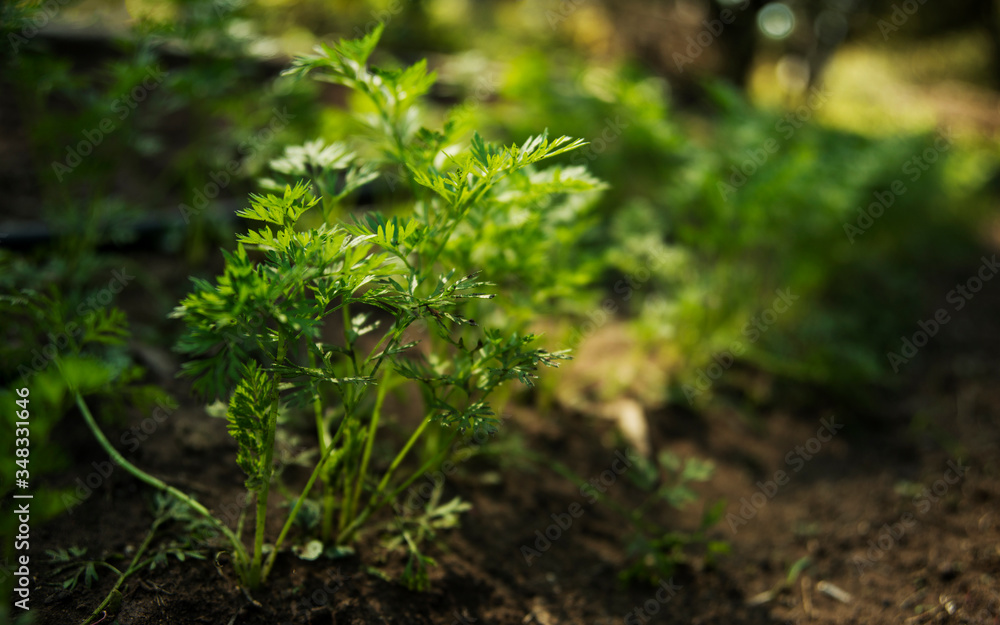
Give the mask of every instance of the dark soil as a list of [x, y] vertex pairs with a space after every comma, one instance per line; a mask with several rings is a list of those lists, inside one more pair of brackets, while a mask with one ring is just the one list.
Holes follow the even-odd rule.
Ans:
[[[696, 486], [702, 499], [686, 511], [655, 510], [656, 521], [667, 527], [694, 528], [703, 506], [724, 497], [728, 516], [710, 533], [731, 543], [733, 553], [711, 566], [694, 551], [672, 580], [680, 589], [665, 603], [657, 600], [657, 587], [621, 586], [617, 577], [626, 562], [627, 525], [606, 506], [588, 504], [577, 486], [547, 467], [518, 460], [516, 453], [484, 454], [468, 462], [447, 482], [446, 497], [460, 496], [474, 505], [458, 529], [442, 532], [428, 551], [440, 564], [431, 571], [431, 591], [414, 592], [373, 572], [395, 580], [403, 570], [402, 555], [385, 553], [375, 536], [365, 536], [355, 557], [307, 562], [282, 553], [268, 587], [249, 596], [239, 589], [227, 556], [175, 563], [129, 579], [117, 620], [122, 625], [153, 623], [271, 624], [479, 624], [746, 623], [1000, 623], [1000, 487], [997, 446], [1000, 437], [1000, 355], [997, 350], [1000, 285], [990, 284], [899, 373], [905, 383], [866, 411], [847, 410], [842, 403], [782, 402], [785, 387], [774, 386], [772, 405], [721, 404], [701, 415], [674, 405], [649, 415], [654, 449], [712, 459], [717, 467], [712, 481]], [[182, 404], [129, 457], [144, 469], [191, 492], [215, 510], [240, 496], [243, 478], [234, 462], [235, 448], [221, 420], [209, 418], [181, 383], [165, 382]], [[47, 548], [86, 546], [90, 556], [122, 552], [139, 544], [152, 522], [146, 486], [117, 469], [78, 508], [34, 530], [36, 554]], [[519, 437], [528, 449], [560, 461], [586, 479], [599, 476], [626, 447], [608, 423], [557, 410], [543, 411], [514, 404], [501, 434], [491, 445], [504, 446]], [[42, 624], [80, 623], [108, 592], [113, 580], [105, 573], [92, 589], [65, 590], [39, 566], [32, 612]], [[78, 418], [65, 420], [57, 440], [73, 452], [74, 467], [60, 483], [69, 487], [107, 458]], [[529, 565], [520, 552], [576, 502], [585, 512]], [[622, 504], [637, 505], [645, 496], [624, 477], [607, 489]], [[134, 414], [130, 425], [105, 425], [112, 442], [149, 415]], [[844, 426], [826, 443], [816, 438], [824, 420]], [[792, 565], [806, 556], [810, 561], [794, 582], [782, 587]], [[843, 592], [842, 602], [823, 591], [830, 585]], [[969, 467], [958, 480], [952, 466]]]

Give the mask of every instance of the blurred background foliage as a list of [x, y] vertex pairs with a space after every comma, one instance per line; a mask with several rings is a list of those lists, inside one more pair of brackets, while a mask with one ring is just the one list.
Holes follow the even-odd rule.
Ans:
[[[8, 3], [4, 10], [4, 108], [12, 134], [0, 154], [12, 227], [45, 219], [41, 239], [71, 258], [45, 275], [63, 286], [82, 283], [101, 264], [92, 257], [101, 246], [124, 247], [148, 230], [168, 232], [158, 243], [183, 252], [195, 266], [231, 237], [234, 210], [261, 177], [274, 175], [267, 162], [308, 140], [336, 141], [362, 134], [357, 103], [342, 88], [278, 78], [289, 59], [324, 41], [357, 37], [386, 25], [376, 64], [393, 67], [426, 57], [438, 75], [427, 117], [459, 105], [458, 124], [495, 140], [513, 143], [540, 129], [587, 139], [588, 147], [564, 158], [567, 165], [586, 165], [609, 189], [573, 211], [575, 249], [564, 251], [578, 270], [560, 268], [578, 295], [546, 310], [542, 297], [531, 306], [564, 315], [551, 339], [557, 343], [591, 332], [603, 302], [629, 324], [632, 336], [668, 375], [652, 389], [636, 391], [648, 399], [678, 396], [705, 368], [742, 342], [740, 360], [781, 376], [818, 383], [855, 395], [858, 383], [889, 382], [885, 353], [915, 322], [928, 276], [943, 274], [963, 253], [989, 240], [997, 165], [998, 3], [964, 1], [948, 5], [856, 0], [674, 0], [670, 1], [272, 0], [86, 0]], [[108, 118], [109, 103], [136, 93], [152, 70], [166, 75], [93, 149], [101, 153], [61, 176], [49, 163], [68, 162], [74, 141]], [[403, 205], [413, 198], [390, 174], [367, 185], [356, 202], [361, 207]], [[765, 332], [746, 331], [782, 289], [800, 299]], [[900, 180], [906, 188], [863, 233], [851, 235], [868, 206]], [[523, 265], [545, 263], [559, 246], [548, 246]], [[910, 161], [928, 149], [936, 161], [916, 170]], [[503, 247], [497, 233], [482, 233], [481, 246]], [[951, 143], [942, 152], [934, 141], [945, 134]]]
[[[338, 38], [355, 38], [386, 25], [375, 64], [395, 68], [426, 57], [439, 78], [431, 91], [427, 126], [436, 127], [452, 106], [466, 142], [475, 128], [488, 139], [509, 144], [541, 131], [584, 138], [590, 145], [561, 159], [563, 166], [586, 165], [608, 188], [567, 206], [564, 225], [540, 224], [547, 237], [566, 231], [572, 250], [555, 242], [519, 258], [526, 274], [552, 264], [565, 282], [510, 308], [517, 315], [532, 307], [554, 348], [574, 346], [608, 327], [619, 328], [638, 364], [609, 361], [608, 368], [633, 371], [597, 395], [635, 394], [645, 403], [705, 403], [725, 388], [756, 402], [770, 395], [735, 372], [749, 369], [818, 386], [863, 405], [871, 390], [898, 384], [885, 358], [942, 300], [952, 271], [996, 242], [997, 131], [1000, 126], [1000, 1], [973, 0], [933, 3], [916, 0], [120, 0], [19, 0], [0, 7], [0, 188], [0, 283], [12, 307], [27, 296], [33, 307], [4, 327], [7, 349], [0, 396], [20, 384], [15, 363], [48, 344], [52, 314], [78, 309], [122, 262], [137, 272], [144, 307], [128, 324], [136, 340], [167, 347], [178, 329], [163, 323], [175, 300], [162, 273], [134, 257], [137, 250], [176, 257], [176, 276], [210, 275], [220, 247], [231, 247], [237, 209], [277, 171], [268, 164], [313, 139], [328, 143], [365, 134], [355, 115], [365, 107], [340, 87], [279, 77], [291, 58]], [[104, 389], [138, 377], [134, 354], [119, 336], [111, 343], [74, 347], [74, 359], [96, 354], [113, 363]], [[413, 197], [400, 179], [386, 174], [366, 185], [346, 210], [405, 206]], [[782, 292], [798, 298], [763, 331], [748, 330]], [[502, 232], [469, 233], [467, 256], [475, 259], [475, 246], [503, 254]], [[703, 392], [698, 382], [714, 363], [725, 363], [739, 342], [734, 368]], [[61, 391], [51, 384], [51, 410], [38, 412], [47, 433], [63, 412]], [[888, 193], [893, 201], [867, 223], [859, 213]], [[39, 458], [43, 471], [60, 463]]]

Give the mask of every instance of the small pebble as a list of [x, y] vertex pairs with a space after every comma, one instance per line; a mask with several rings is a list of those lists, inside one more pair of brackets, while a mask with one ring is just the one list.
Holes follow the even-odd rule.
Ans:
[[851, 595], [847, 592], [831, 583], [824, 581], [819, 581], [816, 586], [817, 591], [845, 604], [850, 603], [853, 599]]

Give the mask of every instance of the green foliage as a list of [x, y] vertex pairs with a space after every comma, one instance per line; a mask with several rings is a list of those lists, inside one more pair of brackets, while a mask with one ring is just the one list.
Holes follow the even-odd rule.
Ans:
[[[67, 255], [79, 255], [97, 245], [134, 244], [140, 226], [169, 228], [163, 243], [176, 249], [186, 239], [193, 254], [202, 254], [206, 235], [222, 238], [224, 216], [215, 204], [250, 189], [248, 182], [275, 152], [275, 137], [298, 137], [297, 126], [307, 122], [313, 109], [302, 106], [310, 90], [288, 83], [276, 88], [272, 80], [262, 80], [261, 59], [253, 50], [267, 44], [254, 33], [252, 23], [244, 19], [244, 3], [221, 0], [189, 0], [159, 3], [171, 20], [143, 19], [137, 14], [129, 31], [102, 41], [111, 48], [110, 55], [101, 47], [73, 61], [50, 48], [47, 36], [36, 36], [36, 20], [65, 19], [69, 28], [79, 16], [76, 8], [21, 2], [4, 4], [3, 31], [10, 25], [17, 52], [4, 58], [4, 72], [25, 133], [14, 140], [39, 167], [23, 173], [25, 193], [12, 202], [13, 216], [41, 215]], [[182, 54], [186, 61], [177, 65], [166, 57]]]
[[[412, 202], [401, 211], [412, 218], [423, 235], [411, 244], [445, 267], [476, 266], [485, 280], [501, 285], [504, 301], [485, 308], [496, 324], [524, 323], [533, 315], [587, 305], [594, 299], [590, 290], [601, 265], [585, 247], [585, 238], [593, 225], [589, 212], [604, 185], [581, 166], [538, 168], [540, 162], [581, 148], [585, 142], [564, 137], [550, 139], [547, 132], [530, 137], [520, 145], [494, 145], [475, 132], [466, 146], [461, 139], [465, 115], [460, 107], [447, 112], [441, 130], [432, 130], [420, 125], [427, 114], [420, 100], [434, 78], [422, 63], [400, 70], [364, 69], [382, 29], [378, 28], [362, 41], [319, 47], [317, 54], [297, 60], [288, 74], [296, 76], [308, 73], [324, 80], [347, 86], [354, 90], [353, 113], [361, 133], [343, 138], [354, 154], [365, 154], [367, 169], [361, 169], [338, 142], [337, 159], [327, 158], [324, 166], [318, 157], [310, 157], [309, 166], [288, 167], [293, 154], [317, 154], [318, 144], [288, 149], [286, 157], [271, 164], [278, 172], [308, 173], [323, 202], [324, 212], [342, 200], [344, 191], [333, 192], [329, 179], [344, 171], [345, 189], [353, 180], [368, 179], [371, 172], [379, 172], [392, 189], [409, 195]], [[466, 315], [476, 319], [484, 309], [478, 302], [467, 302]], [[449, 245], [431, 249], [428, 242], [447, 240]]]
[[[655, 585], [671, 577], [679, 565], [688, 561], [693, 551], [697, 551], [707, 564], [712, 564], [720, 556], [729, 552], [729, 543], [709, 538], [708, 533], [724, 515], [726, 502], [721, 500], [705, 509], [698, 527], [693, 531], [668, 530], [658, 525], [646, 523], [638, 524], [627, 545], [628, 564], [619, 577], [626, 583], [641, 582]], [[649, 493], [645, 502], [633, 511], [632, 518], [643, 519], [650, 508], [660, 502], [678, 510], [698, 501], [698, 496], [689, 484], [708, 481], [714, 472], [714, 462], [691, 457], [684, 461], [674, 453], [664, 450], [659, 453], [655, 463], [640, 457], [633, 472], [629, 474], [636, 485]]]
[[[514, 146], [491, 145], [476, 133], [467, 149], [446, 155], [441, 147], [453, 140], [454, 124], [446, 124], [443, 134], [417, 127], [417, 101], [434, 80], [423, 62], [400, 71], [365, 67], [381, 30], [363, 39], [321, 47], [319, 55], [297, 61], [291, 73], [323, 69], [322, 78], [351, 87], [369, 99], [376, 112], [368, 121], [386, 147], [381, 158], [368, 161], [339, 144], [312, 143], [289, 151], [274, 165], [278, 173], [309, 176], [277, 192], [255, 196], [239, 216], [264, 223], [239, 237], [236, 252], [224, 253], [225, 267], [215, 283], [194, 279], [194, 290], [172, 314], [187, 324], [177, 349], [196, 358], [183, 366], [205, 396], [229, 398], [228, 426], [239, 446], [238, 460], [257, 503], [255, 547], [244, 581], [253, 587], [265, 580], [281, 543], [316, 478], [323, 479], [320, 538], [333, 544], [348, 546], [374, 513], [394, 501], [396, 494], [446, 456], [451, 441], [462, 431], [496, 431], [497, 420], [488, 399], [500, 385], [513, 379], [530, 386], [539, 365], [555, 366], [564, 355], [534, 347], [535, 337], [514, 322], [480, 329], [474, 318], [494, 296], [491, 281], [481, 279], [467, 241], [454, 248], [471, 227], [491, 227], [495, 216], [531, 206], [560, 207], [552, 198], [601, 188], [582, 168], [536, 172], [535, 164], [581, 146], [581, 142], [562, 137], [551, 141], [544, 133]], [[279, 414], [312, 403], [320, 452], [311, 480], [297, 501], [266, 563], [262, 559], [268, 493], [273, 476], [273, 454]], [[347, 194], [383, 166], [403, 166], [414, 194], [412, 211], [388, 217], [373, 212], [339, 224], [330, 221]], [[424, 400], [422, 419], [379, 478], [371, 458], [387, 390], [402, 384], [417, 384]], [[430, 426], [448, 431], [424, 464], [396, 485], [392, 480], [413, 445]], [[423, 587], [427, 561], [416, 549], [425, 532], [404, 535], [413, 555], [406, 582]], [[417, 350], [420, 334], [426, 331], [431, 350]], [[328, 343], [329, 330], [339, 330], [342, 341]], [[508, 265], [495, 258], [491, 267], [498, 272]], [[322, 219], [305, 218], [317, 206]], [[324, 409], [334, 397], [335, 412]]]
[[238, 444], [237, 463], [247, 475], [246, 485], [249, 491], [259, 491], [262, 478], [266, 479], [262, 465], [266, 455], [265, 451], [269, 428], [266, 415], [261, 414], [260, 407], [268, 405], [272, 398], [274, 391], [271, 386], [271, 380], [255, 361], [251, 360], [244, 370], [244, 376], [239, 382], [229, 402], [229, 407], [227, 412], [228, 430]]
[[471, 509], [471, 505], [457, 497], [443, 504], [440, 501], [443, 491], [443, 484], [437, 484], [423, 510], [407, 513], [398, 509], [393, 525], [389, 529], [389, 536], [382, 544], [389, 551], [402, 550], [406, 553], [407, 561], [401, 581], [411, 590], [424, 591], [429, 590], [428, 567], [437, 565], [434, 559], [423, 554], [420, 546], [428, 540], [436, 540], [438, 530], [456, 528], [460, 521], [461, 514]]
[[[844, 390], [885, 378], [885, 353], [919, 303], [919, 285], [926, 270], [947, 263], [952, 250], [961, 245], [964, 216], [937, 209], [947, 198], [940, 191], [940, 168], [923, 173], [913, 182], [905, 163], [932, 145], [927, 137], [873, 140], [812, 126], [796, 129], [775, 115], [751, 109], [737, 99], [719, 97], [723, 107], [717, 130], [706, 147], [692, 141], [685, 153], [685, 163], [660, 192], [659, 203], [672, 207], [669, 212], [658, 210], [646, 201], [632, 201], [616, 219], [617, 259], [625, 274], [651, 264], [636, 249], [657, 250], [675, 261], [654, 267], [652, 284], [645, 292], [640, 325], [646, 333], [667, 339], [687, 365], [688, 374], [680, 379], [689, 400], [697, 372], [712, 362], [713, 356], [739, 349], [741, 357], [775, 373]], [[862, 235], [846, 232], [858, 222], [859, 208], [868, 209], [876, 191], [886, 195], [894, 181], [905, 181], [906, 189]], [[797, 298], [772, 326], [761, 329], [755, 318], [771, 308], [779, 289]], [[753, 150], [762, 150], [768, 140], [779, 146], [749, 177], [738, 170]], [[879, 292], [878, 305], [868, 295]], [[650, 231], [663, 234], [650, 241]]]
[[[666, 84], [626, 65], [560, 64], [548, 51], [528, 50], [508, 62], [499, 104], [482, 112], [483, 120], [513, 134], [540, 123], [565, 133], [602, 139], [601, 149], [580, 149], [571, 160], [616, 183], [598, 206], [604, 276], [608, 294], [623, 312], [638, 319], [631, 325], [639, 340], [658, 351], [677, 402], [702, 401], [709, 396], [698, 376], [726, 353], [779, 376], [822, 385], [858, 400], [858, 384], [891, 383], [885, 355], [913, 323], [926, 275], [940, 271], [971, 246], [981, 212], [960, 140], [941, 153], [929, 136], [870, 138], [799, 121], [787, 112], [760, 110], [729, 89], [708, 84], [711, 113], [694, 115], [669, 110]], [[897, 180], [906, 187], [862, 235], [846, 229], [858, 226], [860, 208], [865, 210]], [[754, 329], [754, 320], [771, 306], [777, 289], [788, 290], [799, 300], [765, 332]], [[912, 161], [929, 149], [940, 156], [931, 167], [916, 167]], [[812, 103], [811, 115], [819, 115], [822, 104]], [[725, 376], [723, 384], [737, 384], [736, 376]]]
[[[672, 507], [679, 509], [689, 503], [697, 501], [697, 497], [687, 484], [694, 482], [703, 482], [709, 480], [714, 470], [714, 463], [696, 458], [689, 458], [682, 463], [681, 459], [671, 452], [664, 450], [657, 455], [657, 465], [641, 457], [636, 462], [638, 472], [631, 473], [633, 481], [641, 488], [654, 493], [650, 501], [657, 499], [663, 500]], [[667, 475], [667, 479], [661, 479], [661, 472]]]
[[[48, 574], [57, 578], [69, 573], [61, 582], [62, 588], [73, 591], [82, 579], [85, 587], [89, 590], [94, 582], [99, 581], [98, 569], [106, 569], [116, 576], [116, 581], [112, 589], [101, 603], [83, 623], [89, 623], [103, 612], [113, 614], [117, 612], [122, 599], [121, 587], [127, 579], [144, 570], [152, 571], [167, 564], [170, 557], [182, 562], [191, 559], [205, 559], [201, 544], [212, 535], [212, 525], [196, 514], [181, 501], [165, 493], [157, 493], [153, 498], [154, 520], [145, 538], [131, 556], [115, 553], [105, 555], [99, 560], [85, 559], [87, 549], [76, 546], [45, 551], [52, 566]], [[122, 570], [111, 564], [115, 560], [127, 561], [128, 565]]]
[[82, 575], [85, 588], [90, 588], [92, 583], [99, 580], [99, 576], [96, 571], [96, 563], [92, 561], [80, 561], [88, 549], [75, 546], [71, 546], [67, 549], [60, 548], [55, 550], [46, 550], [50, 562], [59, 565], [53, 568], [52, 575], [59, 575], [68, 571], [70, 575], [61, 581], [61, 586], [65, 589], [71, 590], [75, 589]]
[[[81, 315], [77, 303], [64, 295], [55, 283], [43, 292], [26, 289], [12, 290], [8, 282], [8, 293], [0, 296], [0, 312], [5, 320], [4, 344], [0, 353], [0, 402], [13, 407], [19, 398], [28, 414], [28, 437], [32, 453], [18, 468], [17, 479], [26, 478], [37, 501], [32, 507], [33, 519], [40, 522], [64, 512], [76, 500], [70, 489], [60, 490], [46, 486], [46, 478], [66, 468], [67, 453], [51, 440], [54, 432], [71, 409], [73, 388], [89, 396], [99, 396], [107, 407], [108, 417], [120, 416], [125, 405], [152, 406], [156, 401], [165, 402], [168, 396], [156, 387], [138, 384], [144, 373], [132, 360], [125, 349], [128, 335], [124, 314], [114, 306], [88, 310]], [[6, 410], [3, 416], [3, 426], [12, 434], [19, 431], [17, 411]], [[0, 441], [0, 453], [15, 458], [15, 436], [9, 436]], [[14, 515], [2, 521], [3, 535], [14, 536], [18, 521]], [[78, 571], [71, 578], [73, 585], [82, 576], [88, 586], [95, 573], [92, 568]], [[7, 497], [15, 490], [15, 480], [10, 478], [0, 489], [0, 495]], [[5, 557], [11, 559], [13, 545], [12, 540], [3, 547]], [[11, 577], [3, 590], [8, 591]]]

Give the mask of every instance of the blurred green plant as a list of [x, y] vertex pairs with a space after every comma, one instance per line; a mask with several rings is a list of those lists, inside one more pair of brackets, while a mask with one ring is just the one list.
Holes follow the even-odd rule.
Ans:
[[644, 336], [668, 343], [686, 371], [679, 374], [677, 388], [690, 402], [707, 390], [705, 372], [714, 361], [727, 368], [737, 357], [778, 375], [843, 391], [857, 390], [855, 385], [886, 380], [885, 348], [904, 330], [921, 303], [921, 287], [928, 272], [941, 270], [972, 242], [975, 210], [943, 210], [951, 201], [942, 182], [944, 165], [918, 167], [914, 162], [929, 150], [944, 162], [951, 144], [920, 136], [878, 141], [810, 125], [793, 126], [786, 117], [752, 109], [733, 93], [719, 87], [713, 91], [721, 111], [708, 146], [692, 142], [684, 152], [686, 163], [652, 201], [632, 200], [615, 219], [613, 228], [618, 245], [614, 260], [627, 272], [649, 263], [632, 250], [658, 248], [676, 262], [659, 265], [643, 295], [638, 327]]
[[[167, 229], [166, 244], [176, 248], [186, 239], [191, 258], [198, 259], [211, 239], [226, 239], [231, 213], [217, 209], [220, 202], [249, 191], [248, 181], [276, 151], [282, 137], [298, 137], [296, 128], [311, 118], [307, 85], [275, 84], [276, 69], [269, 69], [258, 39], [241, 3], [222, 0], [181, 0], [159, 13], [135, 10], [131, 27], [100, 38], [87, 52], [71, 59], [57, 48], [61, 40], [36, 33], [25, 39], [5, 62], [5, 74], [23, 133], [13, 138], [37, 166], [16, 182], [23, 193], [13, 200], [14, 217], [41, 218], [70, 254], [80, 255], [92, 246], [134, 243], [142, 227]], [[51, 7], [9, 2], [12, 23], [30, 24], [33, 16], [49, 14]], [[56, 17], [72, 25], [75, 14], [71, 7], [64, 7]]]
[[424, 541], [437, 539], [437, 531], [457, 527], [462, 513], [472, 509], [472, 505], [456, 497], [444, 503], [440, 501], [443, 494], [443, 481], [435, 484], [432, 492], [422, 510], [413, 510], [406, 506], [396, 506], [396, 513], [394, 522], [388, 529], [389, 536], [383, 541], [383, 545], [388, 551], [401, 550], [406, 553], [407, 561], [400, 581], [411, 590], [424, 591], [429, 590], [428, 567], [436, 565], [436, 561], [422, 552]]
[[[122, 586], [128, 578], [144, 570], [152, 571], [161, 566], [166, 566], [170, 557], [182, 563], [189, 559], [204, 559], [203, 546], [214, 534], [213, 527], [178, 500], [163, 493], [155, 493], [152, 502], [154, 519], [145, 537], [132, 554], [113, 553], [101, 556], [100, 560], [84, 559], [88, 549], [75, 546], [46, 551], [52, 567], [47, 574], [53, 578], [68, 574], [61, 582], [63, 589], [74, 590], [82, 579], [84, 586], [88, 589], [99, 580], [98, 569], [106, 569], [116, 576], [114, 585], [102, 601], [80, 625], [87, 625], [103, 614], [117, 615], [123, 597]], [[123, 571], [109, 562], [113, 560], [125, 560], [128, 564]]]
[[[632, 328], [639, 342], [657, 349], [675, 401], [700, 404], [713, 395], [719, 371], [741, 361], [780, 377], [819, 385], [863, 403], [857, 385], [892, 384], [884, 353], [913, 322], [912, 311], [920, 309], [926, 276], [943, 272], [976, 242], [976, 231], [987, 211], [978, 188], [988, 180], [981, 157], [971, 159], [960, 140], [922, 135], [870, 138], [826, 128], [800, 117], [815, 118], [822, 101], [794, 102], [791, 112], [762, 110], [749, 105], [741, 94], [720, 85], [706, 84], [708, 113], [687, 114], [670, 110], [667, 84], [625, 64], [593, 65], [528, 48], [508, 61], [500, 97], [477, 114], [497, 132], [518, 132], [527, 124], [545, 123], [558, 131], [591, 138], [591, 145], [572, 156], [574, 163], [586, 164], [601, 178], [617, 182], [595, 208], [602, 235], [599, 273], [616, 308], [635, 318]], [[777, 319], [760, 320], [781, 290], [797, 301]], [[740, 386], [739, 376], [728, 376], [720, 386]]]
[[[618, 575], [622, 583], [647, 583], [655, 586], [670, 578], [681, 565], [691, 562], [692, 556], [701, 557], [705, 564], [711, 566], [730, 551], [730, 543], [710, 537], [709, 532], [724, 515], [726, 501], [720, 500], [706, 507], [696, 529], [690, 531], [667, 527], [653, 519], [662, 518], [663, 506], [676, 510], [681, 510], [698, 501], [698, 495], [691, 485], [711, 479], [715, 469], [714, 462], [693, 457], [684, 460], [670, 451], [663, 450], [652, 460], [630, 450], [627, 457], [633, 465], [628, 470], [629, 480], [646, 494], [644, 501], [636, 507], [625, 507], [592, 481], [588, 482], [564, 463], [515, 443], [494, 447], [488, 453], [501, 456], [506, 464], [523, 459], [548, 468], [577, 485], [592, 503], [598, 502], [620, 517], [627, 525], [621, 533], [627, 556], [625, 565]], [[529, 558], [541, 555], [529, 548], [521, 553]]]
[[693, 531], [672, 530], [647, 522], [648, 513], [652, 506], [662, 502], [678, 510], [698, 501], [697, 493], [689, 486], [694, 483], [708, 481], [714, 472], [714, 463], [693, 457], [683, 460], [674, 453], [664, 450], [657, 455], [655, 462], [638, 455], [636, 471], [628, 473], [635, 484], [648, 493], [647, 499], [630, 513], [633, 519], [643, 521], [636, 523], [636, 530], [627, 541], [628, 564], [619, 577], [626, 583], [642, 582], [657, 585], [673, 576], [678, 566], [689, 561], [691, 550], [698, 551], [708, 566], [714, 565], [720, 556], [730, 552], [728, 541], [712, 539], [707, 532], [718, 523], [725, 511], [725, 500], [720, 500], [706, 507], [697, 528]]
[[[61, 513], [79, 501], [72, 489], [55, 487], [50, 482], [53, 475], [66, 468], [68, 455], [53, 439], [53, 433], [72, 408], [74, 391], [99, 398], [106, 407], [108, 418], [118, 417], [126, 405], [147, 409], [168, 398], [158, 387], [140, 384], [144, 371], [132, 361], [126, 347], [127, 333], [124, 314], [115, 307], [102, 307], [91, 310], [80, 316], [74, 301], [62, 295], [58, 286], [52, 283], [46, 293], [30, 290], [13, 290], [7, 285], [6, 294], [0, 296], [0, 312], [5, 319], [3, 348], [0, 352], [0, 401], [13, 408], [17, 399], [27, 404], [30, 457], [19, 466], [18, 479], [25, 479], [35, 499], [32, 508], [32, 519], [39, 523]], [[13, 539], [18, 521], [16, 515], [4, 515], [2, 534], [12, 538], [2, 546], [6, 561], [13, 562]], [[13, 410], [5, 410], [4, 421], [10, 432], [21, 432], [15, 422], [24, 420]], [[11, 436], [0, 441], [0, 452], [15, 458], [15, 438]], [[4, 601], [0, 610], [7, 610], [13, 578], [6, 574], [2, 582]], [[14, 490], [15, 480], [0, 482], [0, 494], [6, 499]]]

